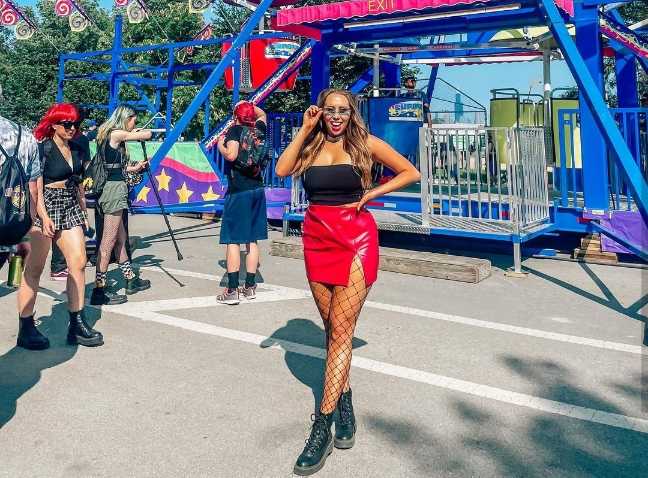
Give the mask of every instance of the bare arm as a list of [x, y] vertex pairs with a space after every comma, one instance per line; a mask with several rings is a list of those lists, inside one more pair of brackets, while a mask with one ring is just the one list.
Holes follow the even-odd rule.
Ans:
[[383, 164], [395, 172], [396, 174], [393, 179], [384, 184], [367, 191], [358, 205], [358, 210], [368, 202], [376, 198], [390, 193], [403, 188], [410, 184], [420, 180], [420, 173], [408, 160], [396, 151], [388, 144], [375, 136], [369, 135], [368, 144], [374, 160]]
[[[30, 199], [30, 213], [33, 221], [37, 216], [40, 216], [40, 206], [41, 208], [40, 200], [41, 202], [39, 191], [39, 180], [41, 189], [42, 187], [42, 177], [34, 181], [29, 181], [28, 185], [29, 189]], [[44, 200], [42, 206], [44, 209]]]
[[239, 142], [234, 140], [229, 140], [225, 145], [225, 137], [224, 135], [219, 138], [218, 146], [218, 150], [227, 161], [232, 162], [237, 158], [239, 151]]
[[304, 114], [302, 126], [291, 142], [278, 159], [275, 168], [275, 172], [278, 176], [283, 177], [293, 174], [297, 167], [299, 153], [306, 139], [317, 124], [322, 114], [322, 110], [316, 106], [313, 105], [308, 108]]
[[132, 131], [119, 130], [112, 131], [110, 135], [110, 144], [112, 148], [117, 148], [120, 143], [128, 141], [143, 141], [150, 140], [152, 136], [152, 131], [147, 129], [136, 129]]
[[84, 184], [79, 184], [78, 187], [78, 197], [79, 203], [87, 221], [87, 210], [85, 194], [85, 189], [83, 185]]

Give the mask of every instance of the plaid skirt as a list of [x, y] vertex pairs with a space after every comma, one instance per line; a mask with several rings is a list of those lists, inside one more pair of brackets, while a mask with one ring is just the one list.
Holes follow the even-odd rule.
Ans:
[[[50, 218], [53, 222], [56, 231], [72, 229], [74, 227], [79, 226], [83, 227], [85, 220], [85, 216], [78, 200], [78, 187], [68, 188], [52, 188], [44, 187], [44, 200], [47, 213]], [[34, 222], [34, 226], [42, 229], [42, 221], [38, 216]]]

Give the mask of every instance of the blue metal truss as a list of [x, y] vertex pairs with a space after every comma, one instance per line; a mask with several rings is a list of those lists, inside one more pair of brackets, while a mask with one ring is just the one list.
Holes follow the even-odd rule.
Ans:
[[[223, 56], [187, 108], [177, 121], [174, 127], [168, 130], [164, 141], [160, 146], [151, 159], [151, 169], [156, 170], [166, 155], [178, 140], [191, 121], [209, 98], [212, 91], [219, 83], [226, 68], [230, 66], [234, 58], [239, 55], [239, 50], [250, 38], [254, 29], [262, 18], [272, 2], [272, 0], [262, 0], [257, 8], [248, 19], [242, 29], [240, 34], [233, 40], [230, 48], [224, 56]], [[143, 187], [141, 183], [136, 190], [135, 194], [137, 194], [137, 189]], [[171, 116], [167, 113], [167, 120]]]
[[565, 59], [595, 121], [608, 146], [613, 150], [615, 159], [626, 177], [644, 222], [648, 224], [648, 186], [641, 172], [621, 134], [605, 102], [599, 89], [579, 51], [571, 38], [564, 22], [553, 0], [539, 0], [541, 6], [547, 17], [549, 26], [555, 39], [564, 53]]

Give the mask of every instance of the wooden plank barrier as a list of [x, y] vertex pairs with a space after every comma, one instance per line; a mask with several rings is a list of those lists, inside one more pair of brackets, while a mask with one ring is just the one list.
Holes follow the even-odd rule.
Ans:
[[[491, 273], [491, 262], [486, 259], [481, 259], [426, 252], [380, 247], [380, 270], [450, 280], [471, 283], [477, 283], [488, 277]], [[270, 255], [298, 259], [303, 259], [303, 248], [301, 239], [295, 236], [272, 240]]]

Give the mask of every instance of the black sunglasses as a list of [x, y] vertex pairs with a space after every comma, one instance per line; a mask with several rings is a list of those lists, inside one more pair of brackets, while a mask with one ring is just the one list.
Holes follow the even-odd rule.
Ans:
[[64, 127], [64, 129], [69, 130], [73, 127], [78, 130], [80, 125], [79, 121], [74, 122], [72, 121], [61, 121], [56, 123], [56, 124]]

